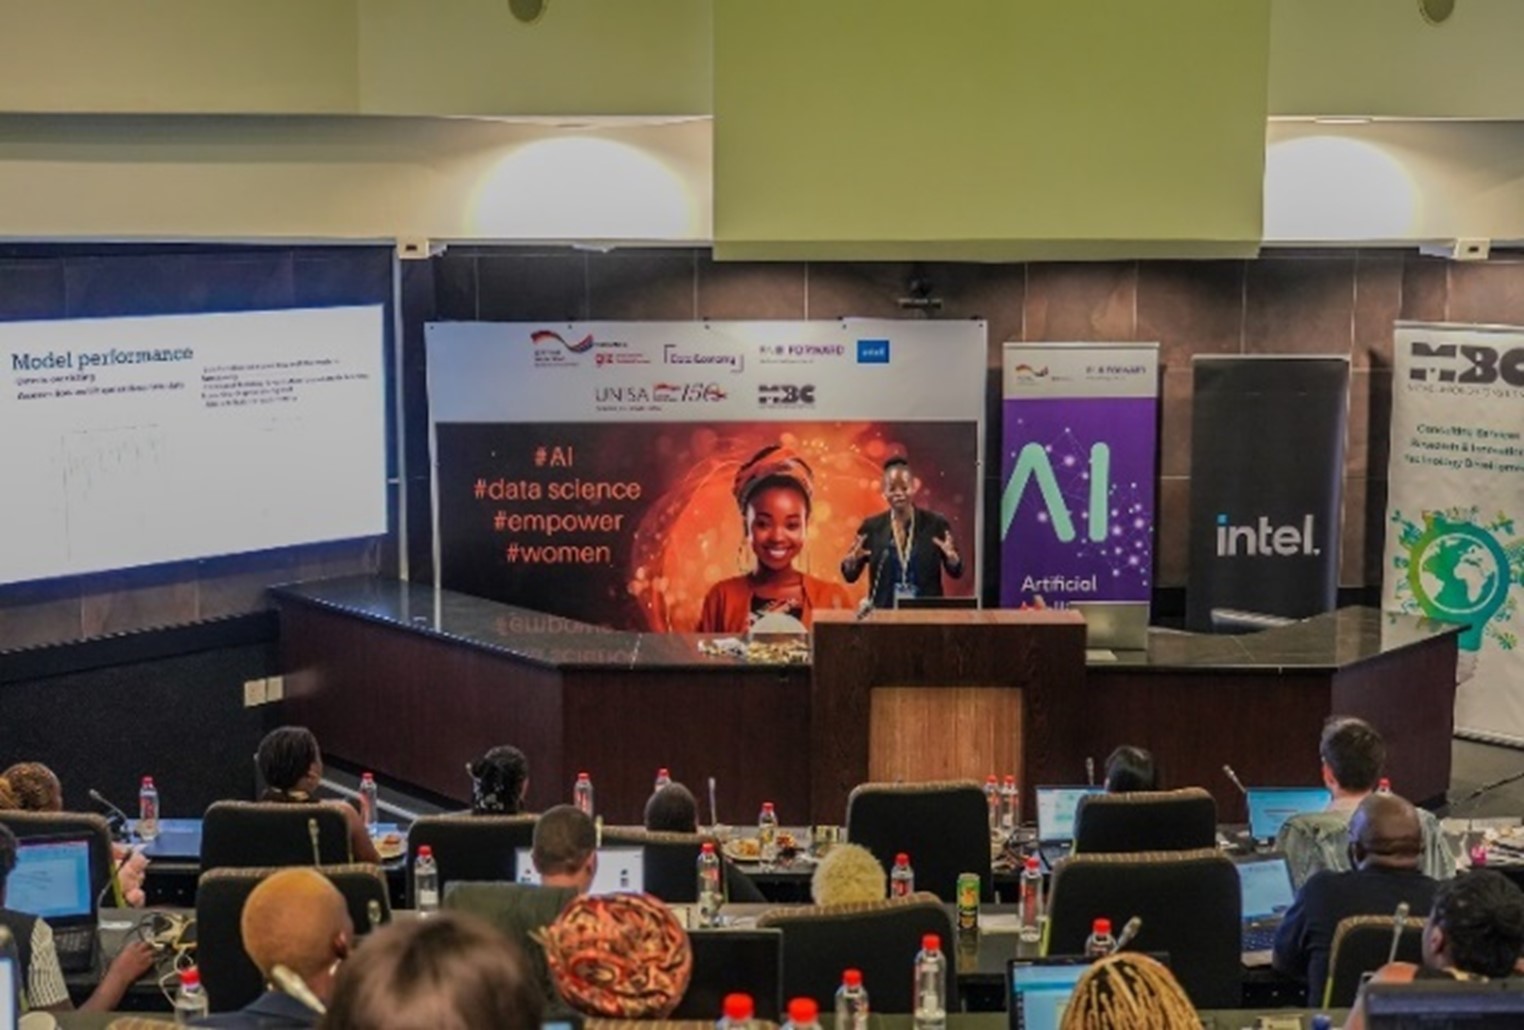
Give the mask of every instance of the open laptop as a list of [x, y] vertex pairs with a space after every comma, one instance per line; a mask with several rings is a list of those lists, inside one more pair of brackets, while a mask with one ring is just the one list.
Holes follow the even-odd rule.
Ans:
[[[626, 848], [602, 848], [597, 851], [598, 866], [589, 894], [603, 894], [641, 892], [645, 891], [644, 850], [638, 847]], [[533, 865], [531, 848], [518, 848], [516, 854], [517, 883], [538, 885], [541, 877]]]
[[1067, 606], [1084, 617], [1087, 627], [1086, 650], [1103, 651], [1133, 651], [1146, 650], [1150, 611], [1148, 602], [1126, 601], [1073, 601]]
[[1072, 850], [1077, 811], [1081, 798], [1088, 794], [1104, 793], [1104, 788], [1097, 786], [1040, 786], [1035, 789], [1037, 814], [1036, 819], [1038, 853], [1050, 870]]
[[1282, 854], [1271, 854], [1238, 859], [1235, 863], [1240, 882], [1242, 922], [1241, 955], [1243, 965], [1250, 968], [1263, 967], [1270, 964], [1275, 935], [1295, 897], [1288, 862]]
[[1293, 815], [1324, 810], [1331, 801], [1331, 793], [1323, 787], [1247, 787], [1246, 791], [1250, 833], [1256, 841], [1273, 841], [1286, 820]]
[[64, 973], [87, 972], [94, 968], [97, 951], [97, 931], [98, 913], [95, 895], [91, 888], [91, 834], [23, 838], [18, 842], [16, 865], [7, 882], [6, 907], [44, 919], [53, 933], [61, 969]]

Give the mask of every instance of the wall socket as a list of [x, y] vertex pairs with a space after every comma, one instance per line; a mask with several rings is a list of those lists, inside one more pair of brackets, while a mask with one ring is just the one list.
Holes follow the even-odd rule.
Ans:
[[284, 696], [284, 683], [282, 675], [270, 676], [265, 681], [265, 703], [270, 703], [282, 700]]
[[282, 676], [277, 675], [268, 678], [249, 680], [244, 683], [244, 707], [251, 708], [279, 701], [284, 697], [284, 682]]

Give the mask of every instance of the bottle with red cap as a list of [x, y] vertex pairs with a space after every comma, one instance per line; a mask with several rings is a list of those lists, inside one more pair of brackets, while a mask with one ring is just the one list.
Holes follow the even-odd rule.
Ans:
[[787, 1018], [783, 1025], [784, 1030], [821, 1030], [818, 1015], [818, 1005], [814, 999], [806, 997], [797, 997], [789, 1001], [787, 1007]]
[[361, 815], [368, 833], [373, 837], [377, 836], [378, 814], [378, 788], [372, 772], [362, 772], [359, 787], [359, 794]]
[[983, 788], [988, 811], [989, 829], [992, 839], [1001, 839], [1002, 801], [999, 782], [996, 775], [992, 774], [987, 777]]
[[175, 1025], [188, 1026], [209, 1015], [209, 1000], [201, 984], [198, 969], [193, 966], [179, 972], [179, 985], [173, 1004], [173, 1016]]
[[665, 767], [661, 767], [657, 771], [654, 783], [653, 794], [672, 784], [672, 780], [669, 769]]
[[868, 995], [863, 983], [863, 977], [860, 970], [854, 968], [844, 969], [841, 985], [835, 995], [835, 1014], [834, 1029], [839, 1030], [868, 1030], [870, 1011]]
[[754, 1001], [748, 993], [733, 993], [725, 996], [722, 1005], [722, 1016], [716, 1025], [719, 1030], [751, 1030], [754, 1018]]
[[155, 840], [159, 832], [160, 806], [160, 798], [152, 776], [144, 776], [141, 781], [139, 800], [139, 816], [136, 828], [137, 835], [142, 841], [149, 842]]
[[1092, 959], [1101, 958], [1109, 955], [1116, 949], [1116, 941], [1112, 934], [1112, 928], [1110, 919], [1102, 917], [1094, 919], [1092, 931], [1085, 943], [1085, 957]]
[[699, 922], [700, 927], [708, 928], [720, 926], [720, 908], [724, 901], [724, 890], [721, 863], [713, 842], [706, 841], [701, 844], [701, 852], [697, 862], [697, 895]]
[[1043, 897], [1043, 886], [1039, 858], [1035, 855], [1031, 855], [1026, 858], [1020, 880], [1019, 906], [1020, 928], [1020, 938], [1029, 943], [1039, 941], [1042, 935]]
[[579, 772], [574, 785], [574, 806], [592, 819], [594, 813], [594, 792], [590, 777], [587, 772]]
[[1008, 837], [1016, 832], [1019, 825], [1020, 796], [1015, 775], [1005, 775], [1001, 790], [1001, 829], [1003, 834]]
[[901, 852], [896, 854], [895, 861], [890, 873], [889, 893], [891, 897], [906, 897], [914, 892], [914, 873], [907, 853]]
[[771, 869], [776, 863], [778, 848], [777, 844], [778, 820], [772, 801], [765, 801], [762, 806], [758, 820], [758, 839], [760, 860], [764, 869]]
[[946, 978], [947, 964], [941, 948], [940, 935], [927, 933], [922, 939], [922, 948], [915, 958], [914, 973], [913, 1021], [915, 1030], [945, 1030], [947, 1017]]
[[1391, 784], [1390, 779], [1384, 777], [1378, 780], [1377, 793], [1388, 795], [1392, 793]]
[[420, 917], [425, 917], [439, 910], [439, 884], [437, 867], [430, 845], [419, 845], [414, 862], [413, 879], [415, 907]]

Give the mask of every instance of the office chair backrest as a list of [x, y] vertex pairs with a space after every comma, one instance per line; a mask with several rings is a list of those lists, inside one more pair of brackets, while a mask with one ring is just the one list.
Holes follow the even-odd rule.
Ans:
[[933, 894], [918, 892], [906, 898], [847, 905], [782, 908], [762, 913], [757, 928], [777, 928], [783, 932], [783, 997], [812, 997], [824, 1011], [830, 1011], [844, 968], [861, 969], [875, 1013], [909, 1013], [912, 1009], [913, 962], [926, 933], [939, 934], [947, 964], [947, 1011], [957, 1011], [957, 944], [950, 914]]
[[[1396, 926], [1395, 916], [1353, 916], [1340, 921], [1335, 931], [1330, 954], [1329, 973], [1324, 992], [1324, 1007], [1348, 1008], [1353, 1005], [1365, 973], [1376, 971], [1387, 963]], [[1409, 916], [1405, 921], [1399, 937], [1395, 960], [1422, 965], [1422, 936], [1426, 920]]]
[[106, 889], [112, 881], [115, 869], [110, 826], [107, 820], [99, 814], [78, 812], [40, 812], [13, 810], [0, 811], [0, 824], [6, 825], [18, 839], [72, 835], [90, 835], [91, 889], [103, 905], [112, 906], [115, 902]]
[[1142, 928], [1128, 950], [1168, 954], [1172, 969], [1198, 1009], [1236, 1008], [1241, 1004], [1241, 887], [1233, 862], [1213, 848], [1194, 851], [1074, 855], [1058, 863], [1050, 892], [1048, 955], [1082, 955], [1095, 918], [1109, 918], [1116, 933], [1134, 916], [1142, 918]]
[[219, 801], [209, 807], [204, 815], [200, 862], [202, 870], [229, 867], [280, 867], [298, 865], [344, 864], [352, 861], [348, 825], [343, 814], [335, 806], [319, 803], [294, 803]]
[[682, 1001], [669, 1018], [703, 1020], [712, 1026], [714, 1014], [722, 1010], [724, 996], [736, 992], [748, 993], [753, 997], [757, 1019], [781, 1023], [782, 1009], [782, 959], [783, 933], [777, 929], [736, 930], [732, 929], [699, 929], [688, 932], [693, 955], [692, 979]]
[[[440, 897], [451, 881], [513, 882], [517, 876], [516, 849], [530, 847], [537, 816], [533, 814], [498, 815], [449, 814], [422, 817], [413, 822], [408, 832], [408, 855], [416, 856], [418, 848], [425, 845], [431, 848], [438, 869]], [[413, 897], [412, 863], [408, 863], [409, 898]]]
[[[206, 871], [199, 878], [196, 899], [196, 960], [212, 1010], [220, 1012], [241, 1009], [264, 991], [264, 978], [243, 947], [240, 924], [244, 904], [258, 883], [283, 867], [217, 868]], [[357, 937], [391, 920], [391, 912], [386, 881], [379, 867], [362, 863], [316, 867], [330, 879], [344, 896]]]
[[1081, 799], [1077, 810], [1074, 853], [1107, 853], [1190, 850], [1215, 847], [1217, 819], [1215, 801], [1207, 791], [1195, 787], [1175, 790], [1086, 795]]
[[867, 783], [854, 788], [849, 797], [846, 817], [848, 840], [868, 848], [888, 871], [892, 868], [896, 853], [906, 852], [914, 869], [916, 890], [930, 892], [946, 902], [955, 902], [957, 876], [970, 871], [980, 877], [982, 901], [994, 901], [988, 809], [981, 785], [969, 780], [906, 784]]

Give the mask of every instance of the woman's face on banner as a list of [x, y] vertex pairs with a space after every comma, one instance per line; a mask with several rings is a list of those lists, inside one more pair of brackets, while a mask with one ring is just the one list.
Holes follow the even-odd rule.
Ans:
[[761, 566], [776, 571], [788, 568], [803, 548], [807, 515], [806, 500], [799, 491], [786, 486], [773, 486], [759, 491], [750, 502], [750, 528], [751, 546]]

